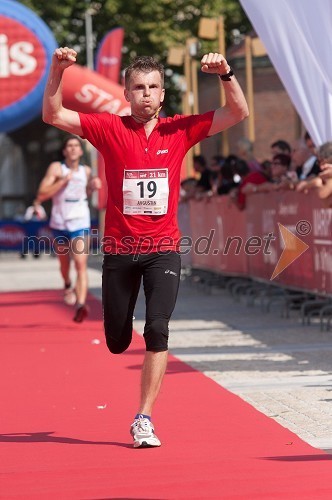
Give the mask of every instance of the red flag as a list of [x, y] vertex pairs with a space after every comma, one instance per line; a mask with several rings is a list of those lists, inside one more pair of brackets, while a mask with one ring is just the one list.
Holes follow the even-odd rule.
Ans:
[[[118, 83], [120, 80], [120, 74], [122, 54], [122, 49], [124, 34], [124, 29], [119, 27], [112, 30], [105, 36], [99, 46], [96, 59], [96, 71], [103, 76], [114, 82]], [[98, 167], [98, 174], [102, 181], [102, 188], [98, 193], [98, 208], [102, 209], [106, 208], [107, 202], [107, 185], [105, 175], [105, 170], [104, 161], [102, 156], [99, 152], [97, 161]]]
[[96, 71], [110, 80], [118, 83], [120, 80], [120, 74], [122, 55], [122, 50], [124, 34], [124, 28], [119, 27], [112, 30], [105, 36], [100, 44], [97, 54], [96, 61]]

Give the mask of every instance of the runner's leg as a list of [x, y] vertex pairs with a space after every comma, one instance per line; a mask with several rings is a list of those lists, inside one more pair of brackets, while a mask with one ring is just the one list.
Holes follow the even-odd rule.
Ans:
[[104, 325], [107, 346], [112, 353], [117, 354], [124, 352], [130, 344], [132, 337], [133, 315], [141, 280], [141, 272], [137, 260], [134, 260], [132, 255], [104, 255], [102, 286]]
[[145, 263], [143, 274], [143, 281], [146, 300], [146, 323], [144, 331], [144, 335], [147, 350], [145, 356], [142, 372], [141, 385], [141, 396], [140, 405], [138, 413], [151, 416], [153, 407], [159, 392], [166, 369], [168, 353], [168, 326], [171, 315], [174, 309], [178, 292], [181, 267], [180, 255], [174, 251], [168, 254], [152, 254], [144, 257]]
[[58, 243], [55, 247], [56, 254], [58, 258], [60, 266], [60, 269], [61, 275], [64, 281], [64, 285], [70, 285], [70, 250], [68, 245], [58, 245]]
[[77, 299], [77, 303], [78, 307], [79, 307], [85, 304], [88, 290], [88, 281], [87, 264], [89, 252], [89, 246], [90, 240], [88, 236], [81, 236], [72, 239], [71, 244], [71, 255], [74, 262], [77, 275], [76, 285], [75, 287]]

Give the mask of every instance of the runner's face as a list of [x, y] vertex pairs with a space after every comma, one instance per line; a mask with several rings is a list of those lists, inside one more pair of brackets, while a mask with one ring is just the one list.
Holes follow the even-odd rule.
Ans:
[[63, 150], [63, 154], [66, 160], [67, 159], [73, 161], [77, 160], [81, 158], [83, 154], [83, 151], [81, 145], [79, 141], [75, 139], [72, 139], [67, 142], [66, 146]]
[[162, 88], [160, 72], [154, 71], [147, 73], [136, 71], [132, 74], [129, 83], [129, 89], [125, 89], [125, 97], [131, 104], [132, 114], [143, 118], [147, 118], [153, 116], [160, 106], [164, 99], [165, 90]]

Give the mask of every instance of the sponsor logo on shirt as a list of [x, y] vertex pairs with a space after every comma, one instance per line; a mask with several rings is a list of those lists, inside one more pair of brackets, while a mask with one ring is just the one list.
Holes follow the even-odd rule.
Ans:
[[168, 149], [164, 149], [166, 150], [158, 150], [156, 154], [159, 155], [163, 154], [167, 154], [168, 153]]

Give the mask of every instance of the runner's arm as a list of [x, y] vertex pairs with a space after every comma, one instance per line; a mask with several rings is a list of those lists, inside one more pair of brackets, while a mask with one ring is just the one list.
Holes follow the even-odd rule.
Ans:
[[[249, 113], [246, 100], [242, 90], [234, 75], [231, 76], [229, 81], [220, 81], [224, 88], [226, 101], [224, 106], [217, 109], [215, 111], [212, 123], [208, 135], [211, 136], [238, 123], [247, 117]], [[210, 53], [205, 55], [204, 55], [201, 61], [201, 70], [207, 73], [219, 75], [224, 75], [230, 72], [231, 69], [223, 55], [216, 53]]]
[[79, 116], [77, 112], [65, 108], [62, 104], [62, 77], [65, 70], [76, 62], [76, 57], [77, 53], [72, 49], [66, 47], [56, 49], [52, 58], [52, 62], [48, 79], [45, 89], [43, 101], [43, 121], [49, 124], [73, 134], [81, 136], [83, 135]]
[[101, 189], [102, 185], [101, 179], [97, 176], [92, 176], [92, 172], [91, 167], [87, 166], [85, 166], [87, 174], [88, 183], [87, 184], [87, 196], [89, 197], [92, 195], [93, 191]]
[[61, 176], [60, 162], [52, 162], [49, 167], [47, 171], [39, 186], [37, 194], [38, 201], [42, 202], [48, 199], [53, 197], [59, 190], [66, 186], [69, 181], [71, 177], [71, 173], [64, 177]]

